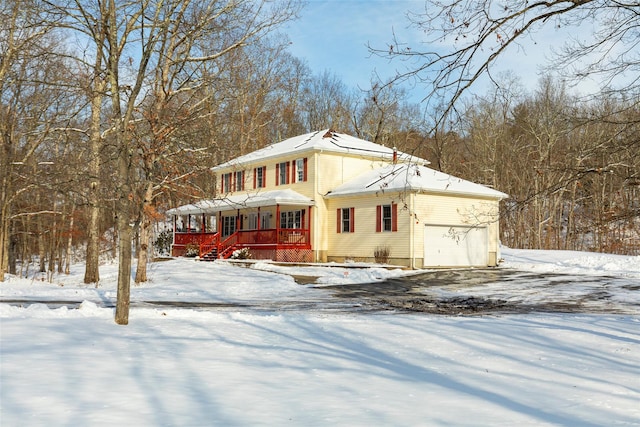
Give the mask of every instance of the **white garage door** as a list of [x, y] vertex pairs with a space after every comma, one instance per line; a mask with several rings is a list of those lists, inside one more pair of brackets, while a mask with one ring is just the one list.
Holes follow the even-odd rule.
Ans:
[[486, 227], [474, 227], [433, 225], [425, 224], [424, 239], [424, 267], [488, 266], [488, 236]]

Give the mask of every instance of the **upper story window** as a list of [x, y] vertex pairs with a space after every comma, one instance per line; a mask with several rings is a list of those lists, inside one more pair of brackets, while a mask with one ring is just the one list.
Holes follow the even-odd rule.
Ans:
[[376, 209], [376, 232], [397, 232], [397, 204], [393, 203], [389, 205], [378, 205]]
[[222, 175], [221, 184], [221, 192], [224, 193], [228, 193], [232, 191], [232, 173], [226, 173]]
[[253, 188], [265, 188], [266, 186], [266, 166], [261, 166], [263, 167], [254, 168], [254, 172], [253, 176], [254, 180], [253, 184]]
[[289, 184], [289, 171], [290, 169], [289, 162], [283, 162], [276, 164], [276, 185], [282, 185]]
[[300, 158], [292, 161], [292, 165], [293, 169], [292, 178], [293, 182], [307, 182], [307, 158]]
[[237, 171], [234, 176], [235, 180], [234, 185], [234, 190], [236, 191], [240, 191], [244, 190], [244, 171]]
[[352, 206], [351, 208], [337, 208], [337, 233], [351, 233], [355, 232], [355, 210]]

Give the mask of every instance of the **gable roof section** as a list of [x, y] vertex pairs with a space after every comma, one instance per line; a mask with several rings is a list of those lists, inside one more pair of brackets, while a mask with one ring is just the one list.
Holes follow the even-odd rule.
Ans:
[[381, 192], [398, 192], [405, 191], [419, 193], [429, 193], [457, 195], [497, 199], [503, 199], [509, 196], [497, 190], [440, 172], [427, 167], [414, 164], [392, 164], [387, 166], [364, 173], [353, 179], [339, 186], [324, 196], [328, 198], [335, 197], [374, 194]]
[[[345, 134], [337, 133], [330, 129], [310, 133], [290, 138], [228, 161], [210, 169], [215, 171], [241, 165], [254, 164], [268, 159], [299, 154], [312, 151], [321, 151], [354, 155], [359, 155], [369, 158], [392, 160], [394, 149], [377, 144]], [[411, 161], [428, 165], [428, 161], [397, 151], [397, 160], [402, 161]]]
[[215, 199], [207, 200], [203, 200], [196, 203], [180, 206], [167, 211], [167, 215], [177, 215], [200, 214], [205, 213], [209, 214], [224, 211], [247, 208], [252, 208], [268, 206], [274, 206], [278, 204], [292, 206], [311, 206], [316, 205], [314, 201], [290, 189], [286, 189], [246, 194], [236, 195]]

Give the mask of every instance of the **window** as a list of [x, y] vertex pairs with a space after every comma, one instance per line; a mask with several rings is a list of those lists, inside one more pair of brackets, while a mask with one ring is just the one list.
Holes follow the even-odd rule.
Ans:
[[232, 179], [232, 175], [231, 173], [227, 173], [222, 175], [221, 186], [221, 192], [224, 193], [228, 193], [232, 191], [232, 187], [231, 183]]
[[307, 181], [307, 158], [295, 159], [297, 160], [292, 161], [292, 182], [303, 182]]
[[297, 229], [302, 228], [301, 219], [302, 221], [302, 211], [298, 210], [299, 211], [289, 211], [280, 213], [280, 228], [293, 229]]
[[256, 213], [249, 213], [248, 216], [248, 228], [249, 230], [253, 230], [257, 229], [258, 223], [258, 214]]
[[221, 219], [223, 219], [222, 230], [222, 235], [224, 236], [228, 236], [232, 234], [236, 231], [236, 217], [234, 216], [225, 216]]
[[276, 164], [276, 185], [282, 185], [289, 184], [289, 162], [283, 162]]
[[338, 208], [337, 211], [337, 233], [353, 233], [355, 230], [354, 224], [355, 220], [355, 208]]
[[397, 232], [397, 204], [393, 203], [389, 205], [378, 205], [376, 209], [376, 232]]
[[266, 186], [266, 166], [255, 168], [254, 167], [254, 171], [253, 178], [254, 176], [253, 188], [265, 188]]
[[240, 191], [244, 190], [244, 171], [239, 171], [235, 172], [235, 183], [234, 187], [235, 191]]
[[262, 212], [260, 215], [260, 228], [263, 229], [269, 229], [270, 227], [270, 213], [268, 212]]

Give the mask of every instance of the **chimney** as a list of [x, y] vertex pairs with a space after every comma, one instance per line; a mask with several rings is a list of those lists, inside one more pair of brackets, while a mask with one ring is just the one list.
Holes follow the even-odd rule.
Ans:
[[335, 132], [331, 127], [323, 136], [323, 138], [331, 138]]
[[393, 148], [393, 164], [396, 164], [397, 162], [397, 150], [395, 146]]

